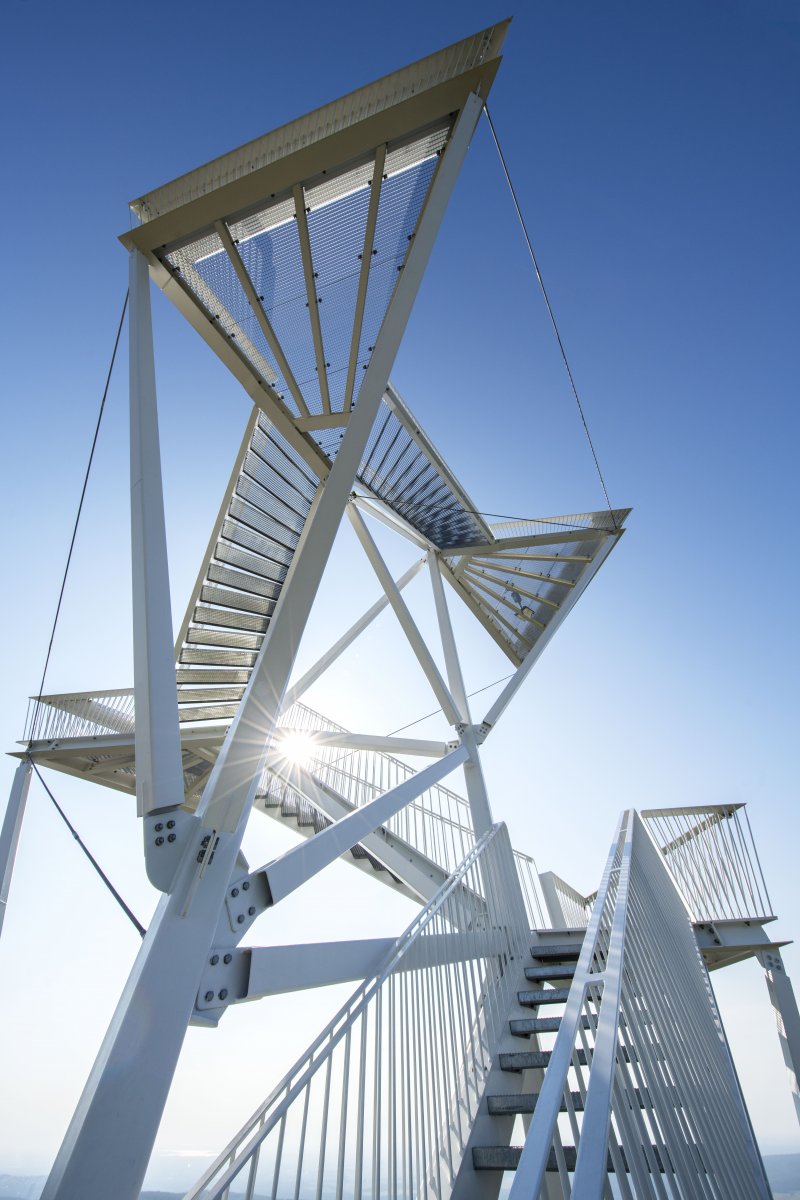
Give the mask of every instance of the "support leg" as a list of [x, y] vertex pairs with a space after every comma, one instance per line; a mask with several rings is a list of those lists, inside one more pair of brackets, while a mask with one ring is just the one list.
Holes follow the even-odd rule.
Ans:
[[791, 1090], [797, 1116], [800, 1122], [800, 1015], [791, 980], [786, 973], [779, 948], [758, 953], [758, 959], [765, 971], [766, 983], [777, 1021], [778, 1033], [785, 1064], [789, 1073]]
[[15, 774], [0, 836], [0, 933], [2, 929], [20, 832], [25, 809], [32, 770], [30, 762], [26, 760], [20, 763]]

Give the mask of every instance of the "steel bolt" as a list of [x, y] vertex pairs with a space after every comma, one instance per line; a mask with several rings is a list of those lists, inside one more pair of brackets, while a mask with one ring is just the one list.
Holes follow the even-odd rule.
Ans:
[[172, 830], [175, 826], [175, 821], [170, 819], [167, 823], [167, 828]]
[[248, 881], [244, 881], [242, 885], [242, 890], [246, 891], [249, 890], [250, 886], [250, 882]]
[[213, 954], [210, 960], [210, 964], [213, 966], [217, 965], [219, 961], [219, 955]]
[[176, 838], [176, 834], [172, 833], [170, 833], [167, 840], [171, 843], [175, 842]]
[[245, 918], [244, 915], [240, 914], [237, 918], [237, 923], [242, 924], [240, 923], [244, 923]]
[[157, 832], [160, 832], [163, 828], [163, 823], [159, 822], [157, 823], [156, 823], [154, 827]]
[[255, 914], [256, 910], [254, 906], [250, 906], [248, 909], [248, 913], [251, 917]]
[[164, 837], [162, 836], [158, 836], [155, 840], [155, 845], [157, 846], [161, 846], [164, 842]]
[[207, 991], [205, 994], [205, 1001], [210, 1002], [214, 999], [214, 995], [213, 991]]
[[220, 1000], [225, 1000], [228, 994], [228, 990], [226, 988], [222, 988], [218, 994]]
[[235, 898], [236, 897], [237, 897], [239, 893], [239, 889], [238, 887], [234, 887], [231, 891], [231, 896]]
[[232, 960], [232, 954], [228, 953], [227, 952], [224, 956], [223, 961], [226, 965], [230, 963]]

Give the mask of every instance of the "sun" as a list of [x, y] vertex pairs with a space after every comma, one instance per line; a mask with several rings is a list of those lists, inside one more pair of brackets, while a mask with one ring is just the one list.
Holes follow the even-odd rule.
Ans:
[[294, 767], [307, 768], [315, 754], [316, 746], [315, 741], [309, 734], [297, 731], [288, 731], [281, 735], [277, 747], [280, 754]]

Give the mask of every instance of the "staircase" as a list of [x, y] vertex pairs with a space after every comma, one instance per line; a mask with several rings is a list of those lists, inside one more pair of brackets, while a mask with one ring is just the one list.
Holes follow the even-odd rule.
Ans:
[[[519, 981], [520, 985], [508, 1022], [508, 1035], [503, 1041], [497, 1056], [496, 1067], [489, 1079], [484, 1100], [485, 1112], [478, 1144], [473, 1143], [471, 1150], [471, 1169], [480, 1172], [515, 1171], [522, 1147], [509, 1144], [509, 1123], [521, 1116], [526, 1129], [535, 1110], [540, 1088], [552, 1054], [551, 1044], [560, 1027], [561, 1017], [582, 945], [585, 930], [533, 930], [530, 965], [524, 967]], [[569, 1171], [574, 1169], [576, 1151], [574, 1146], [562, 1146], [562, 1165]], [[573, 1111], [583, 1112], [584, 1090], [571, 1092]], [[559, 1171], [559, 1156], [553, 1149], [547, 1171]], [[582, 1049], [577, 1056], [582, 1067], [588, 1062]], [[487, 1141], [487, 1133], [491, 1134], [494, 1125], [498, 1136], [495, 1141]], [[502, 1090], [502, 1079], [508, 1080], [508, 1090]], [[583, 1029], [589, 1029], [588, 1018], [584, 1018]], [[567, 1112], [566, 1101], [562, 1101], [561, 1111]], [[521, 1010], [527, 1010], [531, 1015], [519, 1015]], [[520, 1048], [508, 1048], [516, 1042]]]

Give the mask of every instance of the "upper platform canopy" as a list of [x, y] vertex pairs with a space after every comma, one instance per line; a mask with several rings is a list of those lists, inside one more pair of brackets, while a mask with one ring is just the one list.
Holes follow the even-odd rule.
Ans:
[[[408, 254], [437, 169], [463, 105], [472, 93], [485, 98], [494, 79], [508, 22], [503, 22], [384, 78], [244, 146], [134, 201], [131, 206], [141, 224], [120, 239], [147, 256], [153, 277], [236, 376], [281, 435], [317, 477], [324, 478], [335, 455]], [[452, 532], [456, 540], [470, 539], [467, 526]]]

